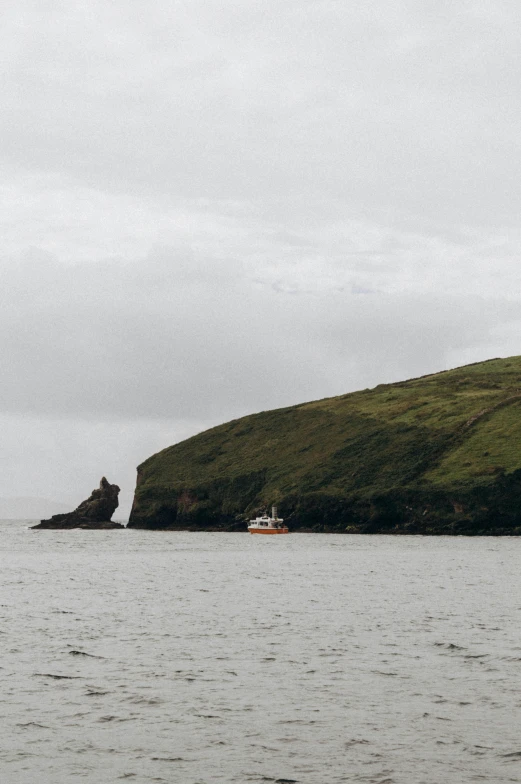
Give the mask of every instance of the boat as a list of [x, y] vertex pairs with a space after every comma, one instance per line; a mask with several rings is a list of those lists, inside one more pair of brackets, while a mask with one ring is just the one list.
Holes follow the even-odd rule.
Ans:
[[277, 534], [288, 534], [289, 531], [282, 518], [279, 518], [277, 514], [277, 507], [272, 505], [271, 518], [267, 513], [248, 522], [248, 531], [252, 534], [266, 534], [270, 535]]

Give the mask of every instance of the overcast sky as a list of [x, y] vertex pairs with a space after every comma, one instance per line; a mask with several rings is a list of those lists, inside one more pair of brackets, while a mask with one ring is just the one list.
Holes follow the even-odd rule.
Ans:
[[133, 491], [136, 465], [152, 453], [209, 426], [256, 411], [329, 396], [492, 357], [521, 353], [521, 267], [519, 263], [521, 172], [521, 4], [515, 0], [374, 0], [370, 3], [341, 0], [3, 0], [0, 30], [1, 275], [0, 352], [1, 496], [40, 496], [79, 504], [104, 474], [122, 487], [124, 514]]

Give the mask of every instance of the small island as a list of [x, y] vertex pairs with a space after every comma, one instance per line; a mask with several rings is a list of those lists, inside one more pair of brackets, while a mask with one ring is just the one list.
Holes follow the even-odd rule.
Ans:
[[124, 528], [125, 526], [110, 519], [119, 504], [118, 499], [120, 488], [114, 484], [110, 484], [106, 478], [102, 477], [99, 488], [93, 490], [89, 498], [85, 500], [73, 511], [69, 513], [53, 515], [50, 519], [40, 521], [38, 525], [32, 526], [33, 529], [100, 529], [105, 530], [109, 529]]

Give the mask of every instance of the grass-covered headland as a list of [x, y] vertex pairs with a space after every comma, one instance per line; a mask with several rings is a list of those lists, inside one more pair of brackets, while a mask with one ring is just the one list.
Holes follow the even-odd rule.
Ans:
[[521, 535], [521, 356], [504, 359], [495, 359], [424, 377], [282, 409], [259, 413], [223, 424], [159, 452], [139, 466], [135, 499], [129, 526], [156, 529], [245, 530], [244, 519], [260, 509], [275, 503], [291, 529], [361, 533], [480, 534]]

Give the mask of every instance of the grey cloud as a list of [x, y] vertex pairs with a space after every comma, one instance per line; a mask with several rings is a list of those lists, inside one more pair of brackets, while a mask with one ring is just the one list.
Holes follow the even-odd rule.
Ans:
[[299, 199], [335, 199], [380, 219], [391, 209], [398, 218], [405, 213], [451, 225], [459, 223], [516, 223], [520, 199], [518, 147], [520, 56], [516, 33], [521, 21], [519, 6], [514, 2], [472, 4], [461, 0], [452, 4], [375, 3], [369, 8], [335, 2], [237, 4], [197, 2], [186, 5], [155, 2], [144, 16], [142, 3], [92, 1], [88, 7], [26, 3], [23, 23], [11, 5], [12, 23], [4, 27], [6, 70], [2, 149], [7, 164], [66, 173], [84, 184], [112, 191], [160, 193], [173, 200], [197, 197], [251, 199], [253, 195], [275, 211], [295, 209]]
[[208, 421], [313, 398], [443, 368], [447, 352], [486, 342], [492, 329], [517, 317], [517, 304], [500, 299], [480, 300], [463, 295], [377, 292], [365, 298], [334, 287], [308, 286], [300, 290], [273, 284], [258, 285], [241, 264], [223, 264], [219, 275], [213, 269], [204, 274], [208, 260], [195, 262], [164, 250], [140, 263], [64, 265], [48, 258], [5, 269], [0, 317], [0, 359], [4, 371], [0, 380], [0, 403], [4, 411], [57, 416], [186, 419]]

